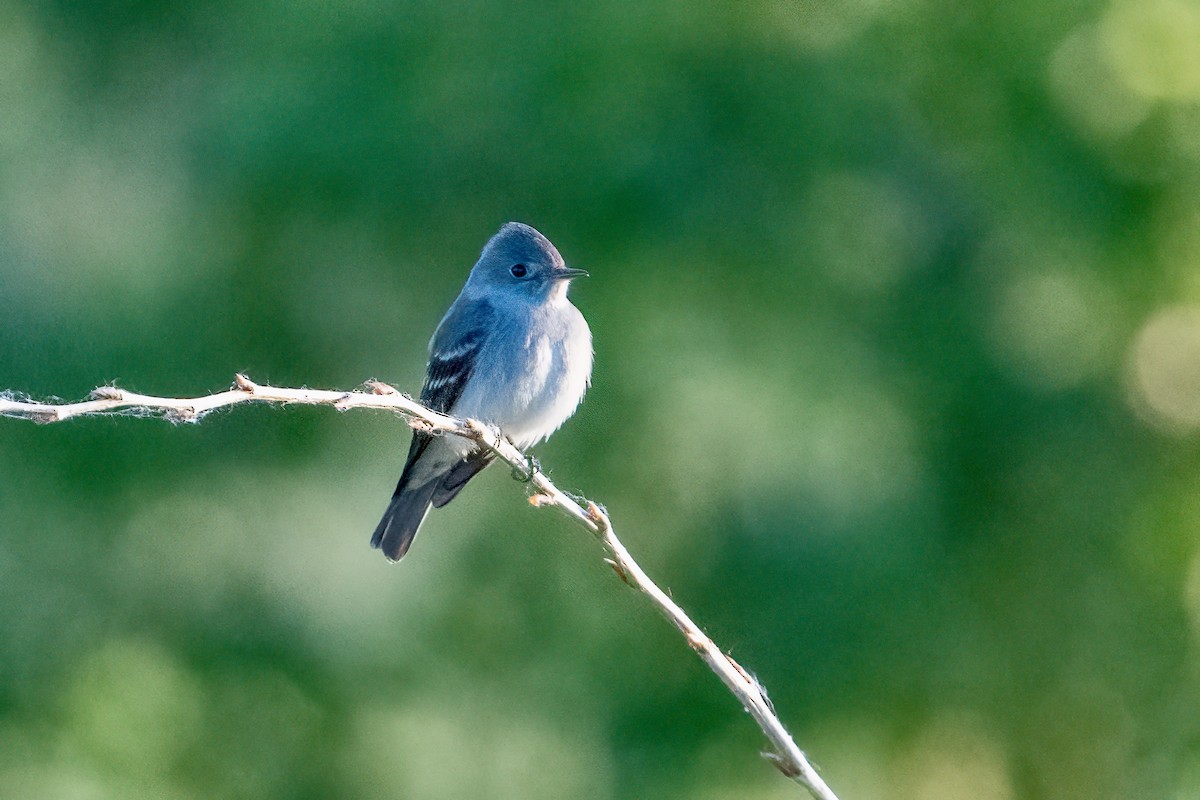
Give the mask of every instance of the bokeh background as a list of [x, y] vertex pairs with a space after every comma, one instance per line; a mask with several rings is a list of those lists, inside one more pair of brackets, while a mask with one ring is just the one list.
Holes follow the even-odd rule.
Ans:
[[[100, 383], [178, 397], [224, 389], [236, 370], [278, 385], [353, 388], [372, 376], [417, 391], [428, 337], [490, 233], [509, 218], [534, 223], [593, 277], [572, 291], [596, 334], [596, 383], [577, 417], [537, 453], [562, 486], [605, 502], [631, 550], [710, 633], [763, 680], [783, 718], [844, 800], [1200, 799], [1200, 4], [1192, 0], [763, 0], [733, 4], [626, 3], [8, 2], [0, 3], [0, 388], [28, 397], [78, 399]], [[433, 514], [408, 560], [392, 567], [366, 545], [407, 451], [407, 429], [384, 413], [241, 407], [188, 426], [137, 418], [86, 419], [51, 427], [0, 419], [0, 796], [11, 798], [784, 799], [801, 793], [758, 757], [762, 736], [670, 627], [603, 565], [597, 544], [552, 513], [533, 511], [503, 469], [485, 472], [455, 504]]]

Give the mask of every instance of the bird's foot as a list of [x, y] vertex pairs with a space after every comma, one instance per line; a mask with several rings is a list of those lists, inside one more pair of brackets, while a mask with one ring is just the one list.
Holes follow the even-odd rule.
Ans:
[[541, 466], [537, 459], [531, 455], [525, 454], [524, 457], [526, 461], [526, 469], [522, 470], [517, 467], [513, 467], [512, 472], [512, 477], [519, 482], [527, 483], [531, 481], [536, 474], [541, 471]]

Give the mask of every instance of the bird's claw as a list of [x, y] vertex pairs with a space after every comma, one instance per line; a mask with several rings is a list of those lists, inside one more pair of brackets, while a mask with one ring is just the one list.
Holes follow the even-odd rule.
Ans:
[[519, 482], [526, 483], [530, 482], [536, 474], [541, 471], [541, 466], [537, 459], [531, 455], [525, 454], [526, 466], [524, 471], [519, 468], [514, 466], [512, 470], [512, 477]]

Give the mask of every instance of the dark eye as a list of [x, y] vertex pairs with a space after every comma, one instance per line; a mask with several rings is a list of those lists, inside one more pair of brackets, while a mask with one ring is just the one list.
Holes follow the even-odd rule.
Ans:
[[521, 264], [516, 264], [511, 267], [510, 272], [514, 277], [521, 278], [527, 274], [527, 269], [525, 265]]

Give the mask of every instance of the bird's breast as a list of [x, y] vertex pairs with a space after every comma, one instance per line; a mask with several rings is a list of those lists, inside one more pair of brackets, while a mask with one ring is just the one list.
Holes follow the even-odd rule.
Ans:
[[497, 331], [480, 356], [476, 371], [454, 410], [455, 415], [476, 418], [498, 426], [519, 447], [527, 447], [546, 438], [573, 414], [589, 384], [593, 358], [590, 332], [582, 316], [572, 305], [564, 304], [565, 308]]

